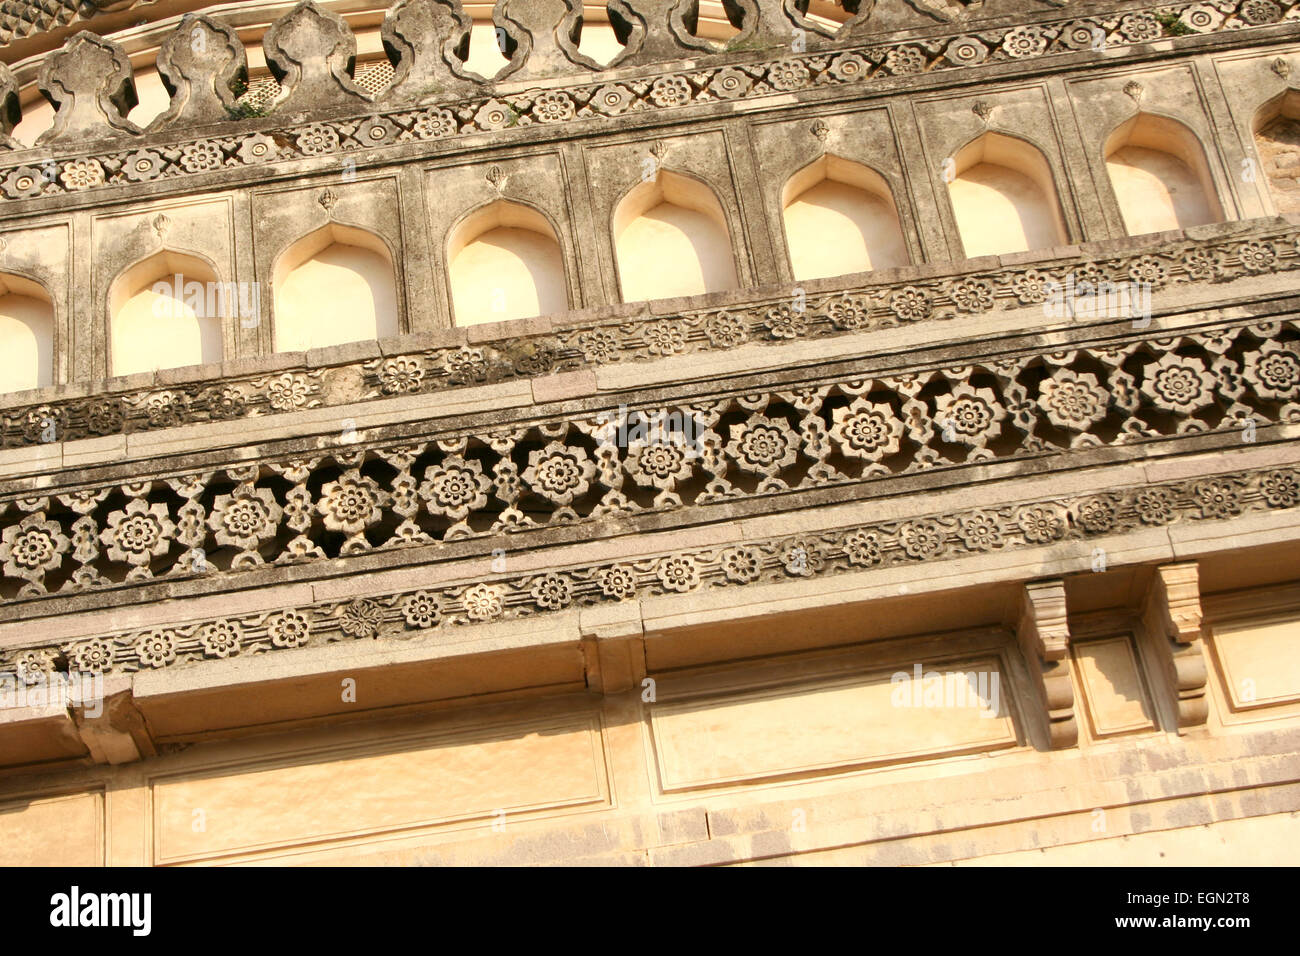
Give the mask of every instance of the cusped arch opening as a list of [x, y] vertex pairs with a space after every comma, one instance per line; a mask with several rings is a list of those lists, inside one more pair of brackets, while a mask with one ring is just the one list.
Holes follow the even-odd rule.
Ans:
[[1253, 124], [1254, 141], [1261, 166], [1262, 177], [1266, 182], [1277, 214], [1300, 214], [1300, 91], [1291, 89], [1273, 98], [1257, 110]]
[[783, 187], [781, 199], [787, 248], [795, 280], [823, 278], [906, 265], [910, 260], [889, 184], [879, 173], [864, 165], [826, 154], [792, 175]]
[[223, 321], [236, 307], [230, 300], [232, 287], [221, 282], [211, 264], [195, 256], [165, 249], [127, 268], [112, 283], [109, 294], [110, 335], [109, 350], [110, 375], [121, 375], [221, 362], [223, 358]]
[[616, 207], [612, 225], [623, 302], [635, 302], [732, 290], [738, 287], [735, 260], [725, 213], [713, 189], [696, 179], [661, 169], [655, 178], [636, 185]]
[[1068, 236], [1050, 165], [1040, 150], [1024, 140], [988, 131], [953, 155], [949, 173], [949, 195], [966, 257], [1005, 254], [1066, 244]]
[[12, 392], [54, 385], [53, 364], [55, 323], [53, 305], [47, 292], [38, 282], [18, 276], [0, 275], [0, 392]]
[[1195, 133], [1184, 124], [1171, 118], [1141, 113], [1124, 122], [1111, 133], [1103, 147], [1107, 170], [1128, 234], [1135, 235], [1188, 228], [1222, 220], [1223, 214], [1204, 149]]
[[273, 270], [274, 347], [277, 352], [298, 351], [395, 336], [400, 332], [397, 291], [392, 254], [382, 239], [363, 229], [332, 223], [296, 241], [278, 259]]
[[561, 313], [569, 310], [569, 297], [562, 250], [551, 223], [537, 209], [500, 199], [471, 213], [453, 228], [448, 238], [447, 259], [455, 325], [462, 326]]

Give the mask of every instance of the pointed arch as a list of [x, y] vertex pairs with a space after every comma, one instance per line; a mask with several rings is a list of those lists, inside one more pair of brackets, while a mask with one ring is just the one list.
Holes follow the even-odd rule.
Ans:
[[731, 290], [738, 287], [735, 259], [725, 212], [714, 191], [698, 179], [668, 170], [660, 170], [654, 179], [642, 182], [629, 191], [616, 206], [612, 223], [622, 300], [632, 302]]
[[1223, 220], [1223, 213], [1203, 147], [1195, 133], [1184, 124], [1171, 118], [1148, 113], [1139, 113], [1118, 126], [1106, 140], [1103, 149], [1108, 175], [1128, 234], [1135, 235], [1187, 228]]
[[563, 254], [553, 225], [541, 212], [530, 206], [505, 200], [497, 200], [470, 213], [449, 231], [447, 250], [448, 274], [452, 297], [454, 325], [462, 326], [561, 313], [571, 308]]
[[1300, 214], [1300, 90], [1289, 89], [1267, 101], [1257, 112], [1252, 125], [1256, 150], [1261, 166], [1262, 177], [1266, 182], [1277, 214]]
[[0, 274], [0, 392], [11, 392], [54, 385], [54, 353], [55, 321], [52, 301], [45, 288], [33, 280], [18, 276]]
[[787, 249], [793, 275], [796, 280], [823, 278], [910, 264], [910, 259], [889, 184], [879, 173], [865, 165], [827, 154], [792, 175], [782, 189], [781, 202]]
[[1065, 244], [1068, 238], [1053, 175], [1047, 159], [1037, 147], [1023, 139], [991, 131], [982, 134], [954, 154], [950, 169], [949, 196], [966, 257], [1004, 254]]
[[195, 255], [164, 249], [125, 269], [111, 284], [109, 294], [109, 369], [112, 376], [218, 362], [223, 360], [223, 325], [232, 308], [227, 299], [230, 288], [222, 283], [211, 263]]
[[300, 351], [399, 335], [400, 331], [397, 288], [392, 252], [379, 236], [359, 228], [332, 222], [294, 242], [278, 256], [272, 271], [274, 351]]

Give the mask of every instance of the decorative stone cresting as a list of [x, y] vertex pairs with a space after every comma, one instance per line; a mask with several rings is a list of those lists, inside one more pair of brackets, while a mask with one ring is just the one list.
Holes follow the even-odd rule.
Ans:
[[[130, 152], [84, 155], [61, 165], [64, 175], [45, 177], [35, 187], [13, 189], [14, 167], [0, 169], [0, 196], [21, 199], [348, 151], [538, 124], [550, 124], [838, 86], [973, 67], [992, 62], [1022, 63], [1050, 54], [1082, 53], [1112, 58], [1124, 48], [1164, 37], [1180, 42], [1156, 15], [1179, 15], [1179, 33], [1237, 31], [1296, 18], [1300, 5], [1239, 0], [1226, 15], [1199, 2], [1012, 27], [888, 44], [840, 46], [842, 38], [860, 43], [857, 29], [844, 33], [870, 6], [838, 31], [832, 49], [792, 52], [773, 62], [714, 56], [700, 69], [634, 78], [602, 79], [578, 86], [496, 95], [462, 66], [465, 15], [456, 0], [398, 4], [387, 17], [395, 25], [384, 34], [390, 57], [397, 57], [396, 82], [372, 98], [353, 76], [356, 40], [340, 17], [306, 0], [274, 24], [263, 40], [270, 66], [282, 86], [268, 110], [291, 120], [300, 112], [354, 114], [354, 119], [317, 119], [301, 125], [279, 125], [254, 117], [242, 122], [257, 129], [213, 139], [201, 138], [169, 148], [149, 176], [128, 174]], [[505, 0], [493, 11], [513, 58], [498, 78], [511, 80], [600, 72], [725, 52], [692, 34], [689, 3], [653, 0], [611, 4], [611, 22], [626, 48], [603, 69], [579, 53], [571, 38], [581, 17], [575, 0], [547, 0], [535, 5]], [[86, 142], [140, 132], [123, 119], [133, 98], [128, 60], [117, 45], [82, 32], [47, 59], [43, 73], [52, 69], [50, 94], [62, 104], [54, 128], [40, 137], [39, 146], [79, 148]], [[756, 31], [752, 46], [770, 45], [760, 37], [783, 36], [801, 16], [790, 4], [755, 0], [737, 7], [737, 20]], [[179, 154], [217, 147], [223, 160], [216, 166], [179, 162]], [[389, 136], [354, 135], [377, 118]], [[413, 101], [437, 105], [416, 113], [400, 109]], [[775, 31], [758, 27], [764, 17], [781, 21]], [[185, 99], [191, 92], [178, 83], [176, 95]], [[168, 131], [191, 124], [168, 121]], [[930, 15], [940, 8], [917, 6]]]
[[232, 28], [208, 16], [188, 14], [183, 18], [175, 33], [164, 42], [157, 60], [159, 72], [171, 97], [170, 107], [151, 124], [150, 130], [163, 129], [176, 125], [198, 126], [229, 120], [237, 100], [231, 84], [248, 81], [245, 49]]

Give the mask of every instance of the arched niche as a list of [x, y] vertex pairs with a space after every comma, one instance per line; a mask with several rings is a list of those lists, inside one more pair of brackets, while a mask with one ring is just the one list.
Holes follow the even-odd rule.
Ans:
[[861, 164], [827, 154], [792, 175], [783, 188], [781, 198], [785, 233], [792, 273], [796, 280], [824, 278], [909, 264], [910, 260], [889, 185], [880, 174]]
[[655, 179], [637, 184], [621, 201], [615, 211], [612, 224], [623, 302], [633, 302], [730, 290], [738, 287], [733, 249], [723, 208], [711, 189], [698, 180], [662, 169]]
[[549, 221], [537, 209], [500, 199], [472, 213], [453, 228], [448, 239], [447, 259], [455, 325], [462, 326], [566, 312], [570, 308], [564, 261], [559, 242]]
[[18, 276], [0, 275], [0, 392], [11, 392], [53, 385], [55, 322], [53, 305], [44, 288], [34, 281]]
[[110, 336], [109, 347], [110, 375], [120, 375], [219, 362], [223, 359], [223, 322], [238, 306], [229, 300], [234, 290], [233, 284], [221, 282], [210, 264], [194, 256], [164, 250], [128, 268], [114, 280], [109, 293]]
[[1048, 161], [1038, 149], [1024, 140], [989, 131], [965, 146], [954, 155], [950, 168], [949, 196], [966, 257], [1003, 254], [1062, 245], [1068, 241], [1055, 184]]
[[1107, 170], [1128, 234], [1135, 235], [1187, 228], [1221, 220], [1223, 215], [1204, 150], [1196, 135], [1186, 125], [1170, 118], [1141, 113], [1124, 122], [1111, 133], [1103, 147]]
[[362, 229], [332, 223], [298, 240], [281, 254], [272, 271], [275, 351], [298, 351], [393, 336], [400, 333], [397, 292], [392, 257], [386, 244], [377, 236]]
[[1264, 105], [1256, 114], [1253, 125], [1255, 143], [1261, 166], [1262, 177], [1267, 183], [1276, 214], [1300, 214], [1300, 91], [1288, 90]]

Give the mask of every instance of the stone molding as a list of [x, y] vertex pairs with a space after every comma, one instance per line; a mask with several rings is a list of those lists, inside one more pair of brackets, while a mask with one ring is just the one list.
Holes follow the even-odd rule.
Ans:
[[134, 468], [128, 481], [48, 484], [0, 497], [0, 574], [21, 601], [177, 578], [341, 559], [385, 549], [404, 549], [709, 505], [744, 502], [801, 491], [867, 486], [936, 468], [959, 472], [994, 462], [1034, 459], [1036, 469], [1058, 468], [1075, 450], [1143, 444], [1201, 434], [1239, 435], [1244, 443], [1269, 439], [1268, 426], [1300, 423], [1300, 322], [1271, 319], [1153, 337], [1141, 332], [1045, 354], [1034, 343], [965, 365], [938, 358], [894, 373], [825, 377], [778, 387], [574, 412], [520, 423], [456, 423], [422, 433], [407, 426], [383, 442], [335, 440], [329, 450], [298, 450], [180, 473]]
[[[860, 525], [811, 534], [788, 534], [728, 546], [700, 547], [609, 563], [559, 567], [539, 573], [508, 574], [377, 596], [315, 602], [283, 610], [219, 618], [50, 645], [39, 643], [0, 651], [0, 669], [35, 683], [41, 673], [71, 669], [117, 673], [184, 665], [236, 655], [261, 654], [342, 641], [440, 636], [449, 628], [618, 603], [627, 599], [816, 578], [1067, 542], [1097, 540], [1128, 531], [1190, 522], [1221, 521], [1300, 505], [1300, 468], [1270, 468], [1147, 485], [1100, 494], [1048, 498]], [[1195, 675], [1190, 669], [1177, 686], [1187, 699], [1187, 722], [1196, 722]], [[1189, 620], [1183, 586], [1173, 595], [1180, 628]], [[1193, 648], [1201, 662], [1201, 707], [1204, 694], [1204, 663], [1196, 643], [1176, 653], [1189, 657]]]
[[[1016, 309], [1042, 309], [1052, 297], [1051, 283], [1060, 284], [1062, 303], [1067, 276], [1075, 283], [1148, 283], [1155, 294], [1165, 289], [1204, 286], [1300, 269], [1300, 227], [1278, 228], [1278, 220], [1261, 220], [1227, 237], [1152, 242], [1126, 254], [1105, 255], [1106, 244], [1098, 244], [1084, 262], [1053, 261], [994, 270], [978, 268], [934, 278], [931, 266], [899, 270], [838, 291], [810, 294], [799, 304], [790, 294], [762, 297], [735, 293], [736, 305], [663, 314], [553, 323], [547, 332], [408, 350], [395, 349], [389, 356], [311, 365], [298, 362], [268, 373], [188, 380], [164, 387], [98, 390], [82, 397], [0, 406], [0, 448], [19, 448], [205, 423], [256, 419], [342, 404], [630, 363], [643, 363], [680, 355], [724, 352], [757, 343], [776, 345], [937, 321], [952, 321]], [[345, 399], [331, 400], [323, 384], [333, 374], [361, 384]], [[1136, 243], [1126, 240], [1113, 244], [1130, 251]]]

